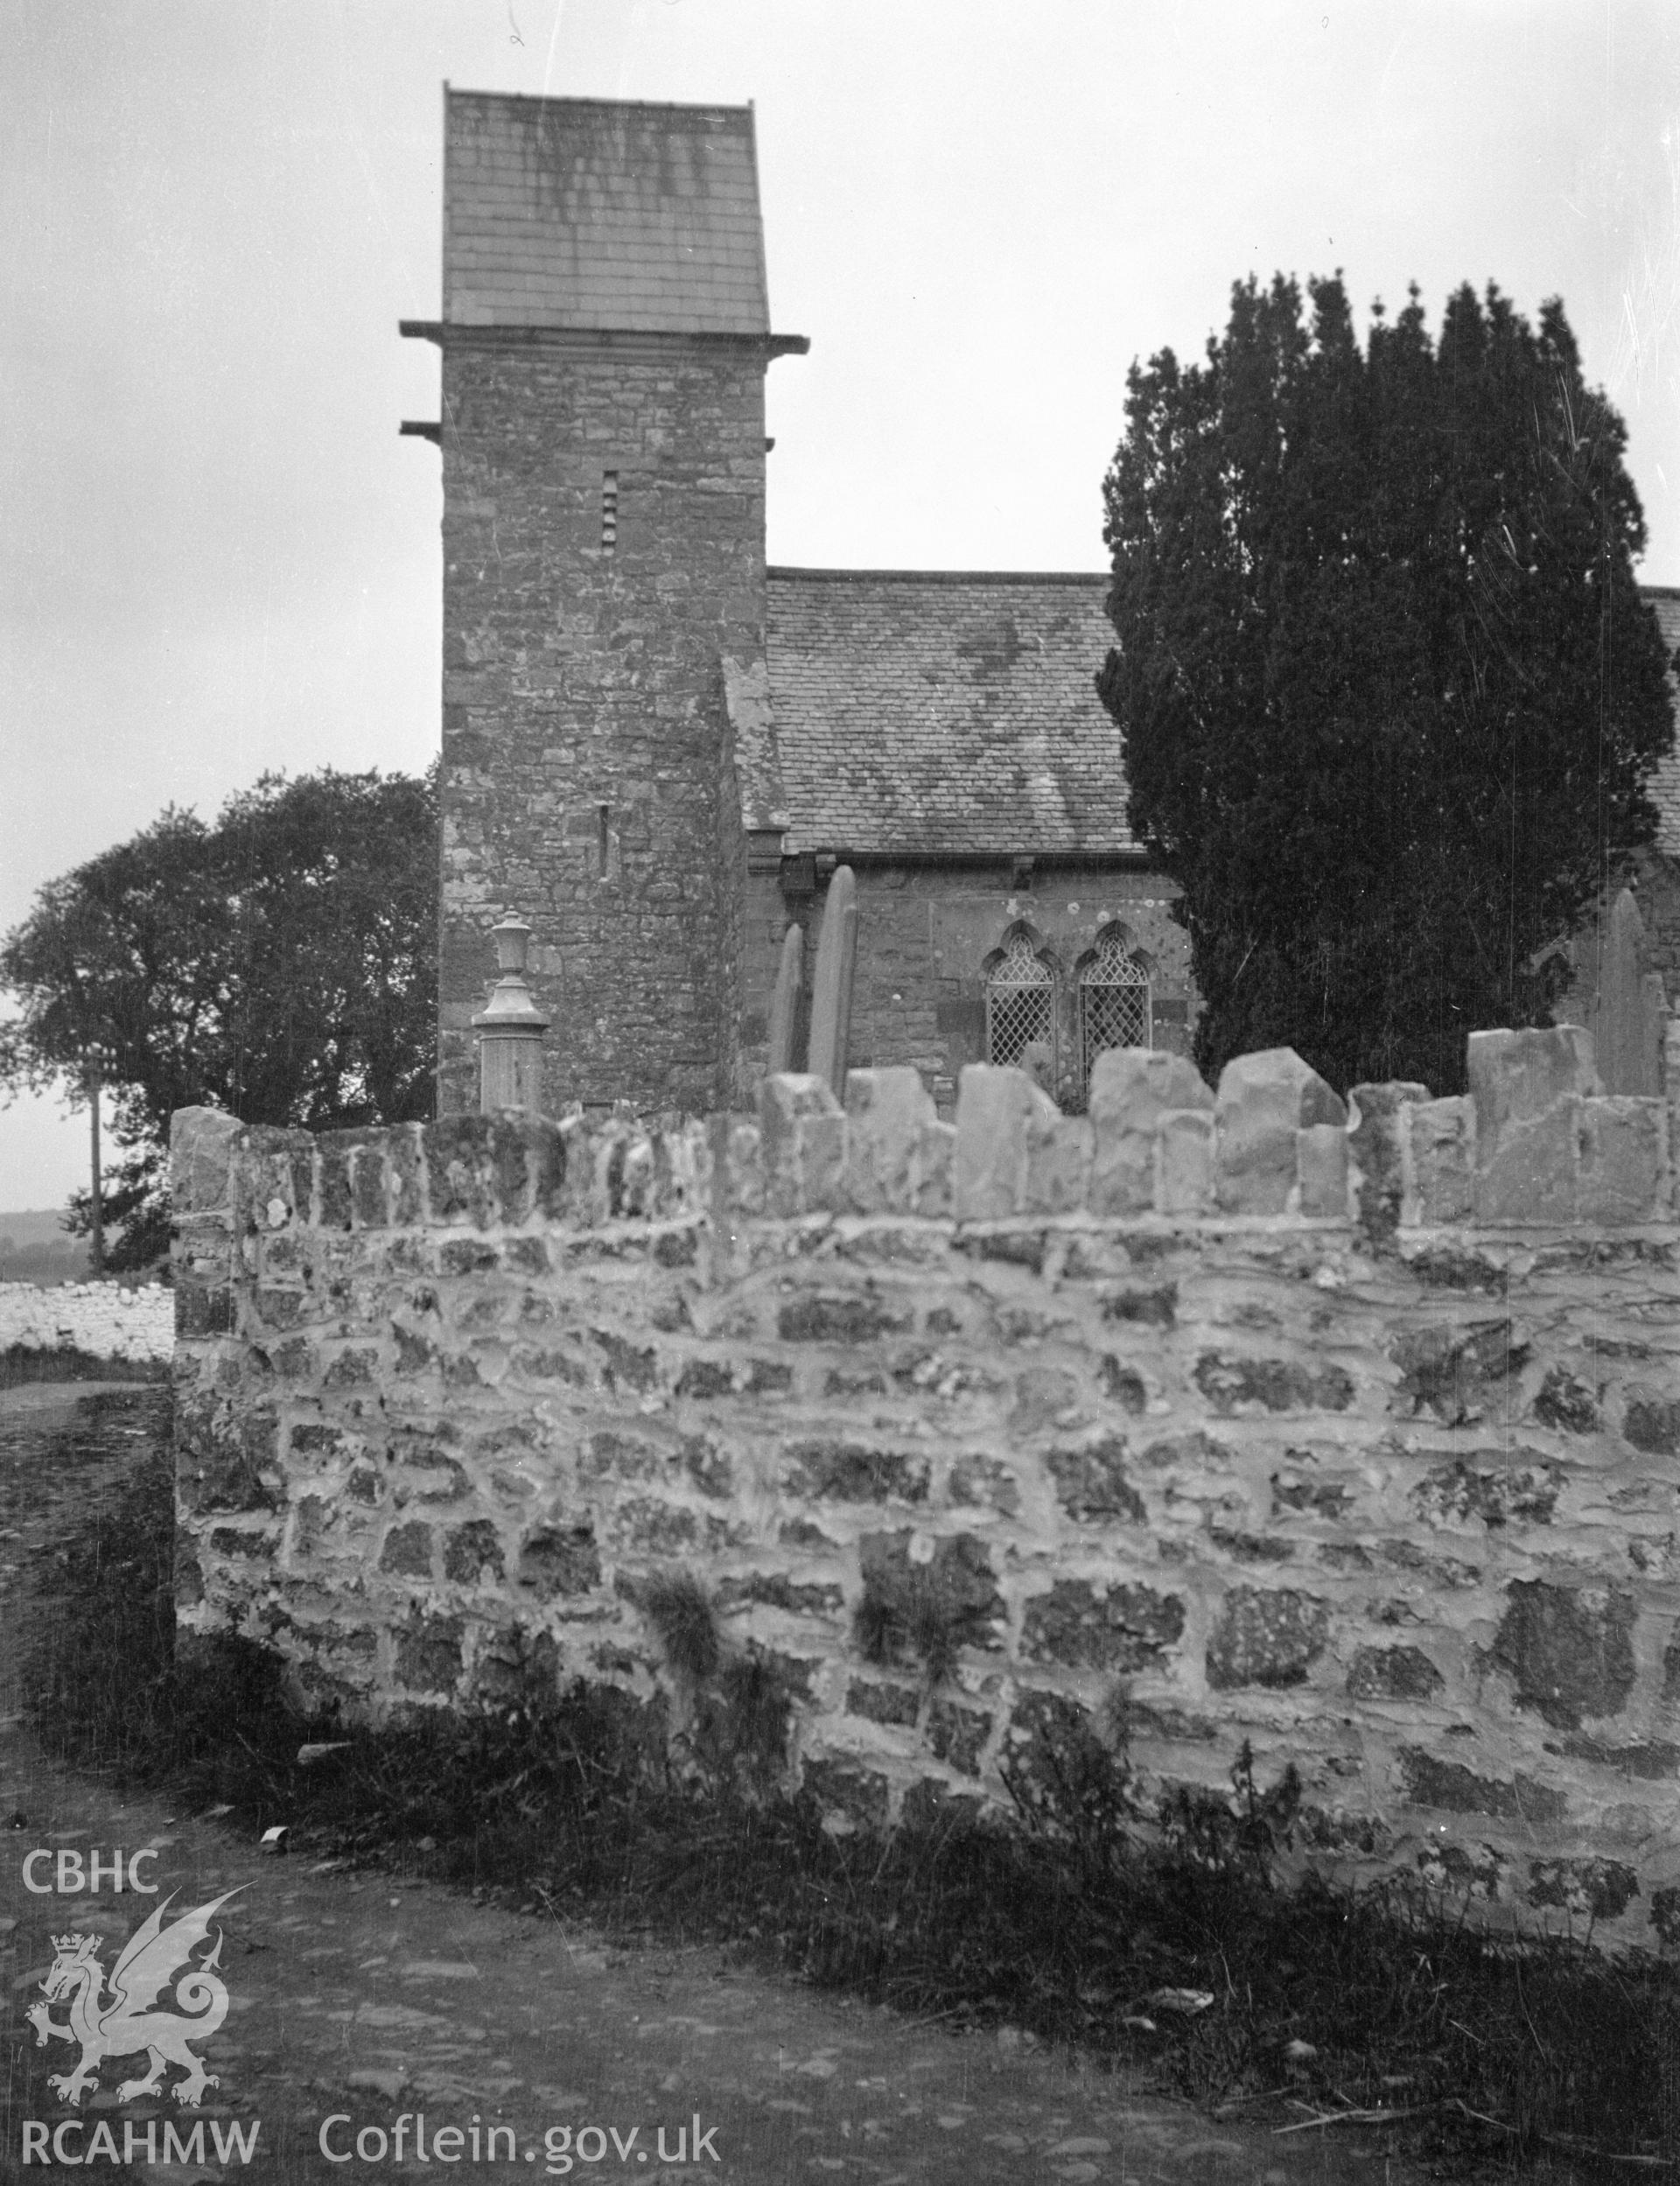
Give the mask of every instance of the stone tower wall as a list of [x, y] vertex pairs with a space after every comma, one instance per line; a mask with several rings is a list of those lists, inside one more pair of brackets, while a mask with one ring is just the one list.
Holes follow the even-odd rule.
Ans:
[[[644, 1107], [703, 1112], [732, 1098], [738, 1008], [740, 848], [738, 795], [732, 791], [721, 660], [762, 654], [764, 603], [764, 347], [761, 343], [529, 334], [448, 328], [444, 345], [444, 660], [440, 1110], [474, 1105], [469, 1024], [486, 995], [489, 927], [514, 910], [533, 925], [532, 987], [552, 1020], [546, 1082], [553, 1105], [628, 1099]], [[616, 541], [604, 542], [604, 480], [617, 473]]]

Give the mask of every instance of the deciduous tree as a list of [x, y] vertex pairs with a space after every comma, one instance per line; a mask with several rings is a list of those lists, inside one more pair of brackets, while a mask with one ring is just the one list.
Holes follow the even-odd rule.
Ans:
[[[40, 890], [31, 914], [0, 943], [0, 980], [13, 991], [19, 1014], [0, 1027], [0, 1084], [85, 1088], [90, 1060], [96, 1057], [122, 1154], [106, 1198], [106, 1216], [125, 1225], [112, 1265], [144, 1264], [167, 1242], [162, 1169], [172, 1111], [186, 1104], [214, 1104], [246, 1121], [319, 1128], [421, 1118], [431, 1114], [436, 999], [437, 770], [424, 779], [325, 772], [292, 780], [270, 775], [228, 802], [214, 825], [173, 808], [137, 835]], [[80, 1195], [80, 1227], [88, 1226], [88, 1195]]]

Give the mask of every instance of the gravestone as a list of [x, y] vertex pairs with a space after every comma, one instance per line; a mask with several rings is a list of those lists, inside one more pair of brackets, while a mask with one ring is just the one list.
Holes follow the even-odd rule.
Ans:
[[818, 946], [813, 990], [808, 1071], [825, 1080], [838, 1098], [844, 1099], [850, 1033], [858, 920], [855, 879], [850, 866], [839, 865], [830, 881]]
[[1606, 1094], [1654, 1096], [1661, 1091], [1661, 1058], [1668, 1012], [1660, 974], [1641, 972], [1645, 928], [1632, 890], [1624, 887], [1617, 896], [1606, 923], [1601, 954], [1596, 1033], [1597, 1064]]
[[794, 1072], [797, 1067], [795, 1052], [799, 996], [802, 977], [802, 931], [797, 925], [792, 925], [784, 936], [770, 1021], [767, 1067], [769, 1074], [778, 1075]]

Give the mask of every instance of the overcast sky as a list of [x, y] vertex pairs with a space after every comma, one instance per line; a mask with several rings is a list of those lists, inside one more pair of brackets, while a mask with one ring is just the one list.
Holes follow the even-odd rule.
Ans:
[[[437, 416], [437, 351], [398, 339], [396, 319], [438, 314], [442, 86], [756, 105], [774, 326], [813, 342], [769, 375], [769, 553], [774, 562], [869, 566], [1100, 569], [1100, 481], [1120, 431], [1126, 367], [1166, 345], [1194, 353], [1224, 319], [1234, 278], [1343, 269], [1353, 298], [1398, 305], [1415, 278], [1433, 325], [1450, 287], [1494, 279], [1526, 314], [1561, 294], [1586, 363], [1623, 412], [1650, 534], [1646, 580], [1680, 583], [1680, 12], [1667, 0], [1330, 1], [816, 0], [16, 0], [0, 14], [0, 231], [7, 277], [0, 327], [5, 520], [0, 536], [0, 695], [7, 747], [0, 840], [0, 928], [24, 916], [36, 887], [180, 803], [206, 815], [268, 768], [422, 768], [438, 738], [438, 453], [397, 423]], [[48, 1100], [0, 1110], [0, 1209], [52, 1206], [84, 1178], [86, 1125]]]

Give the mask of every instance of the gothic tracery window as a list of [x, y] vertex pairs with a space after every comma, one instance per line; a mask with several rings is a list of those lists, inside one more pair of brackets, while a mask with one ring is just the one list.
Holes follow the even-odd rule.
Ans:
[[1006, 940], [1000, 957], [988, 974], [986, 984], [987, 1054], [993, 1065], [1018, 1065], [1027, 1045], [1036, 1041], [1054, 1048], [1054, 989], [1051, 973], [1034, 952], [1029, 935], [1018, 930]]
[[1079, 995], [1082, 1083], [1088, 1088], [1096, 1056], [1107, 1047], [1151, 1046], [1152, 1040], [1150, 984], [1146, 971], [1126, 951], [1121, 936], [1111, 929], [1099, 935], [1096, 953], [1081, 971]]

